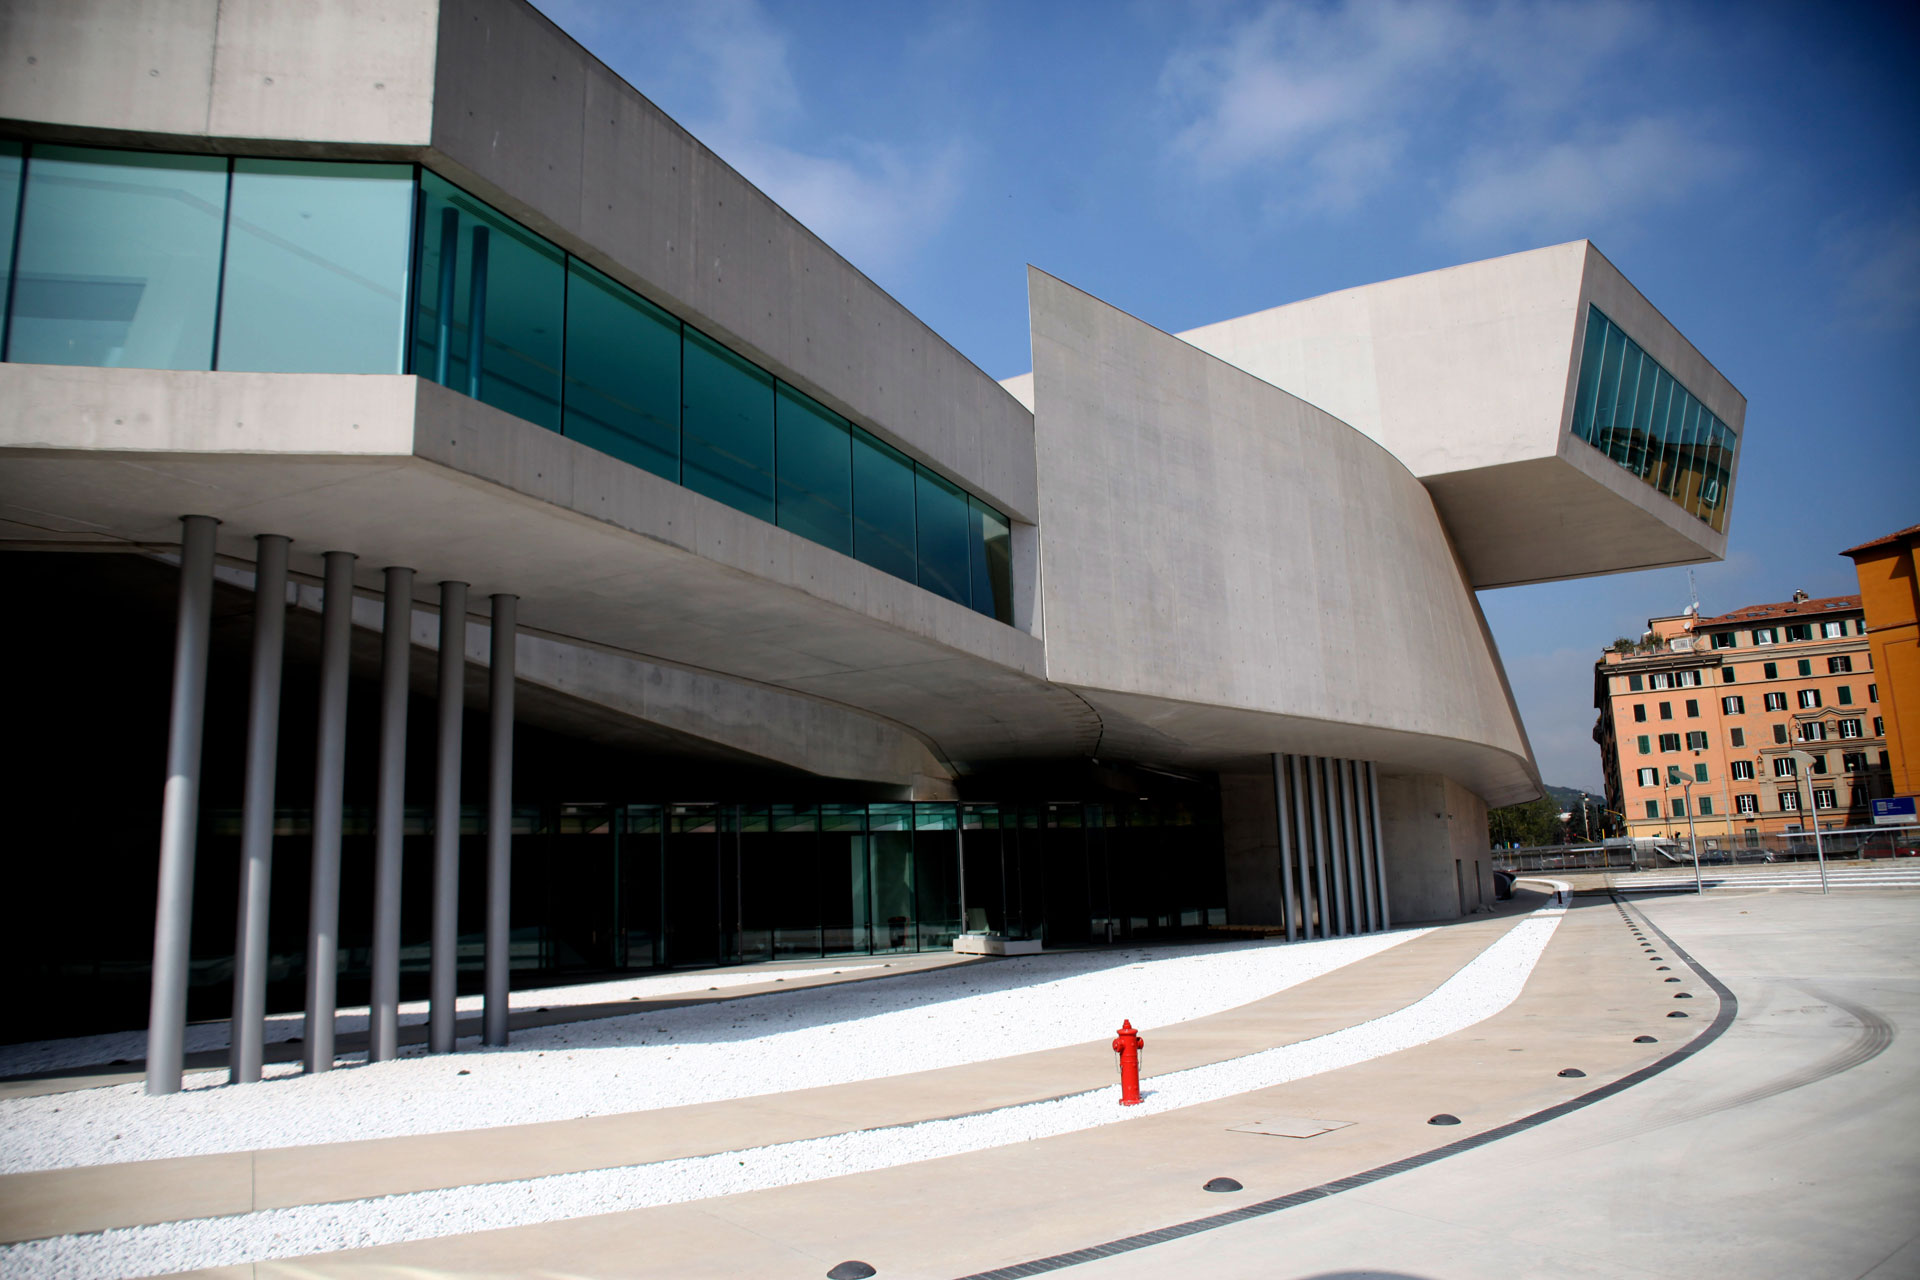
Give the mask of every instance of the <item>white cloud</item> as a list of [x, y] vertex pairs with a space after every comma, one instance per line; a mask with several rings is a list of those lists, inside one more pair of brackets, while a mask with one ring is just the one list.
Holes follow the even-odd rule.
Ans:
[[621, 75], [680, 119], [696, 137], [837, 250], [869, 269], [893, 266], [907, 257], [949, 217], [960, 191], [967, 151], [958, 138], [907, 147], [867, 138], [817, 138], [806, 134], [807, 100], [794, 74], [788, 30], [757, 0], [711, 0], [635, 3], [618, 0], [542, 0], [543, 8], [566, 29], [591, 40]]
[[1439, 229], [1456, 239], [1470, 239], [1510, 228], [1548, 238], [1576, 238], [1624, 213], [1681, 201], [1702, 186], [1718, 181], [1738, 167], [1737, 154], [1696, 135], [1680, 122], [1668, 119], [1638, 119], [1596, 136], [1541, 145], [1516, 144], [1469, 154], [1440, 213]]
[[1551, 228], [1564, 236], [1580, 235], [1617, 213], [1677, 199], [1731, 171], [1736, 158], [1703, 131], [1624, 92], [1621, 72], [1682, 49], [1686, 33], [1666, 14], [1622, 0], [1569, 4], [1522, 0], [1359, 0], [1327, 6], [1277, 1], [1169, 56], [1159, 87], [1173, 124], [1169, 150], [1176, 162], [1201, 181], [1251, 181], [1266, 187], [1266, 206], [1283, 214], [1338, 212], [1355, 207], [1397, 182], [1416, 181], [1436, 206], [1434, 229], [1454, 237]]

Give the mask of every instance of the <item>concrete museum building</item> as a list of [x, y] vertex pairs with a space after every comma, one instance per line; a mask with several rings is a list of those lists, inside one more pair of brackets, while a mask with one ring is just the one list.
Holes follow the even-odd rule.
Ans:
[[183, 1019], [235, 1017], [235, 1078], [257, 1074], [260, 1011], [307, 1009], [307, 1066], [331, 1066], [335, 1001], [372, 1001], [374, 1057], [394, 1052], [394, 1001], [430, 995], [433, 1047], [452, 1047], [454, 990], [484, 991], [486, 1038], [504, 1040], [507, 987], [611, 970], [949, 946], [964, 931], [1076, 946], [1255, 923], [1316, 937], [1466, 913], [1490, 898], [1485, 809], [1538, 795], [1538, 773], [1475, 590], [1721, 557], [1745, 400], [1588, 242], [1578, 242], [1322, 296], [1174, 337], [1035, 269], [1029, 272], [1033, 372], [997, 384], [522, 0], [18, 0], [0, 16], [0, 239], [8, 269], [0, 406], [0, 518], [11, 610], [7, 960], [24, 995], [15, 1036], [151, 1024], [150, 1087], [177, 1085]]

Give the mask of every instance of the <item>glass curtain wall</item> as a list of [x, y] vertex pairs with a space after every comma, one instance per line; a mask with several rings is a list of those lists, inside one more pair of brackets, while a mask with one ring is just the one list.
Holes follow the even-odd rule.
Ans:
[[1735, 433], [1596, 308], [1589, 307], [1571, 429], [1578, 436], [1719, 532], [1724, 530], [1733, 458], [1737, 441]]
[[1225, 922], [1224, 870], [1216, 831], [1182, 806], [902, 802], [865, 804], [565, 805], [516, 815], [516, 967], [538, 967], [555, 973], [745, 963], [782, 959], [946, 949], [963, 929], [1041, 940], [1055, 947], [1189, 934]]
[[21, 192], [23, 148], [20, 143], [0, 140], [0, 353], [5, 350], [13, 265], [13, 249], [15, 245]]
[[403, 372], [411, 261], [408, 246], [414, 191], [412, 166], [238, 159], [233, 166], [215, 367], [225, 370], [334, 373]]
[[1004, 622], [1012, 622], [1009, 521], [985, 502], [437, 175], [406, 165], [181, 155], [0, 141], [1, 359], [35, 363], [190, 370], [418, 374]]
[[8, 328], [8, 360], [45, 364], [207, 371], [212, 365], [228, 182], [225, 158], [37, 145], [27, 160]]

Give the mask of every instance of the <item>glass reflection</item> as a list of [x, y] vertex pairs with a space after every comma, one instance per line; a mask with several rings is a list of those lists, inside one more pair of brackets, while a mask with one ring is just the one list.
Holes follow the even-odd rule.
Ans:
[[225, 370], [345, 373], [400, 373], [403, 366], [413, 195], [411, 166], [241, 159], [234, 162], [221, 310], [218, 368]]
[[683, 437], [682, 482], [686, 487], [769, 523], [774, 522], [774, 381], [771, 376], [700, 332], [687, 328], [683, 348]]
[[45, 364], [204, 370], [211, 368], [227, 178], [225, 158], [44, 146], [35, 148], [27, 172], [8, 338], [10, 360]]
[[1718, 531], [1724, 531], [1732, 458], [1738, 441], [1734, 433], [1596, 308], [1589, 307], [1571, 431]]
[[681, 322], [575, 258], [569, 261], [563, 430], [568, 437], [672, 481], [680, 482]]

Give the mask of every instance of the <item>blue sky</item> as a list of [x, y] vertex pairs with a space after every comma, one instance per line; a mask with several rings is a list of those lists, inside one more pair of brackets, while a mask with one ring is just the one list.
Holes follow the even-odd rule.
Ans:
[[[757, 3], [753, 0], [536, 0], [560, 25], [998, 379], [1029, 369], [1024, 267], [1029, 261], [1170, 332], [1345, 287], [1583, 237], [1592, 239], [1749, 399], [1727, 561], [1695, 569], [1702, 612], [1857, 589], [1842, 548], [1920, 521], [1920, 358], [1920, 23], [1901, 6], [1581, 3], [1002, 3]], [[1688, 603], [1685, 569], [1491, 591], [1481, 595], [1547, 781], [1598, 789], [1601, 763], [1592, 741], [1591, 664], [1604, 644]]]

